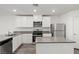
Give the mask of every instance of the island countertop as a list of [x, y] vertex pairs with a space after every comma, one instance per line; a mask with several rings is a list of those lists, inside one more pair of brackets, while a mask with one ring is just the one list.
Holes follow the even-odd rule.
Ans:
[[2, 35], [0, 35], [0, 45], [1, 47], [2, 43], [4, 43], [9, 40], [13, 40], [11, 39], [21, 34], [10, 35], [4, 34]]
[[12, 36], [10, 36], [0, 35], [0, 46], [1, 46], [11, 40], [12, 40]]
[[62, 37], [37, 37], [36, 39], [36, 43], [77, 43], [75, 41], [69, 40]]
[[1, 42], [10, 38], [12, 38], [12, 36], [8, 36], [2, 35], [0, 37], [0, 42]]

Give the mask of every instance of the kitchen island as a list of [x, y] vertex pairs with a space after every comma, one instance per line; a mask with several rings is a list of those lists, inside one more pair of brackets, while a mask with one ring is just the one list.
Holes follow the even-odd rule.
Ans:
[[21, 34], [16, 34], [10, 35], [6, 34], [2, 34], [1, 36], [0, 34], [0, 54], [10, 54], [14, 53], [14, 49], [15, 50], [21, 45], [20, 40], [21, 36], [20, 38]]
[[10, 36], [0, 35], [0, 54], [12, 54], [12, 38], [13, 40], [12, 36]]
[[36, 54], [74, 54], [74, 46], [76, 42], [63, 38], [59, 37], [37, 37], [36, 40]]

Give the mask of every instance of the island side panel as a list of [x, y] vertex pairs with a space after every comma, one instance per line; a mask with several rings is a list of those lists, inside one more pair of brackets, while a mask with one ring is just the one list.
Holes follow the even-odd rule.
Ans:
[[74, 54], [74, 43], [37, 43], [36, 46], [36, 53], [39, 54]]

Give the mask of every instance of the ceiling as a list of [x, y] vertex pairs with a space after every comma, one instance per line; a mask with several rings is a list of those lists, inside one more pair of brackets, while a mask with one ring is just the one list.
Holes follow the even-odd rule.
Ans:
[[[39, 4], [38, 7], [34, 6], [32, 5], [34, 4], [0, 4], [0, 15], [27, 15], [36, 14], [47, 15], [60, 15], [68, 12], [74, 10], [78, 10], [79, 8], [79, 4]], [[33, 9], [36, 9], [38, 11], [35, 13], [33, 12]], [[52, 13], [53, 8], [55, 10], [57, 11], [54, 13]], [[16, 12], [14, 12], [11, 10], [16, 9]]]

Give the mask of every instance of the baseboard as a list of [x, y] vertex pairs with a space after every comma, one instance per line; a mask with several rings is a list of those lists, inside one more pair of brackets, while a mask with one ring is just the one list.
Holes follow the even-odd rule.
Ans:
[[26, 44], [36, 44], [34, 43], [23, 43], [23, 45]]
[[22, 44], [12, 53], [15, 54], [19, 48], [22, 48], [20, 47], [24, 44]]

